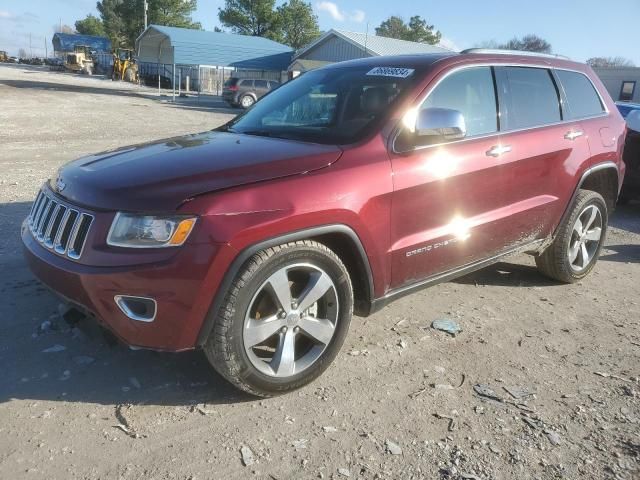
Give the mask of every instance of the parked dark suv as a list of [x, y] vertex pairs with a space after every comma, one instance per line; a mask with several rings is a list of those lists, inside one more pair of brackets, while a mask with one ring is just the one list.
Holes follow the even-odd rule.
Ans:
[[37, 278], [96, 318], [130, 345], [168, 351], [203, 348], [213, 367], [236, 386], [256, 395], [270, 396], [301, 387], [320, 375], [335, 358], [346, 336], [353, 313], [365, 317], [407, 293], [466, 274], [518, 251], [533, 254], [541, 273], [560, 282], [578, 282], [593, 269], [605, 238], [608, 217], [619, 193], [625, 169], [622, 157], [626, 125], [602, 84], [588, 66], [554, 57], [472, 51], [459, 54], [383, 57], [346, 62], [311, 71], [277, 89], [239, 117], [216, 130], [93, 155], [68, 163], [42, 188], [21, 231], [26, 258]]
[[257, 101], [266, 94], [280, 86], [279, 82], [273, 80], [257, 79], [247, 79], [231, 78], [225, 82], [223, 89], [223, 99], [232, 106], [247, 109], [251, 107]]

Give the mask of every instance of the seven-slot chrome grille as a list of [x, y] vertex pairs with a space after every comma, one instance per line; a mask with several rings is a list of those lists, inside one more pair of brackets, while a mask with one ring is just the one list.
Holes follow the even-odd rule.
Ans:
[[54, 197], [52, 193], [47, 191], [46, 185], [40, 191], [33, 205], [28, 218], [28, 224], [33, 237], [42, 245], [48, 249], [75, 260], [80, 259], [94, 216], [62, 202]]

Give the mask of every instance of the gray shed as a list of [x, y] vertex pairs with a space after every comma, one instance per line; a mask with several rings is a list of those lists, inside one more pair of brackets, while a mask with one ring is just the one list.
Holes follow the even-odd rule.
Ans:
[[451, 50], [441, 46], [395, 39], [362, 33], [331, 29], [307, 46], [295, 53], [292, 63], [289, 67], [289, 71], [295, 75], [325, 64], [361, 58], [390, 55], [413, 54], [423, 54], [452, 52]]
[[594, 70], [607, 89], [612, 98], [616, 101], [627, 101], [640, 103], [640, 67], [613, 67], [611, 68], [594, 68]]

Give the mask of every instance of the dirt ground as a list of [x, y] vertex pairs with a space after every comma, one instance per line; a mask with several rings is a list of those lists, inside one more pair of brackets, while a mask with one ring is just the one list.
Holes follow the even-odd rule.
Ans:
[[[174, 105], [153, 91], [97, 78], [78, 77], [20, 66], [0, 66], [0, 232], [0, 354], [0, 479], [96, 479], [357, 478], [412, 479], [639, 479], [640, 468], [640, 205], [623, 206], [616, 211], [601, 260], [592, 275], [578, 285], [557, 285], [536, 272], [532, 258], [521, 255], [466, 277], [402, 299], [368, 319], [354, 318], [348, 340], [333, 366], [318, 381], [291, 395], [259, 401], [234, 390], [210, 369], [201, 352], [169, 354], [133, 350], [110, 341], [90, 325], [66, 315], [61, 303], [34, 279], [22, 259], [18, 229], [41, 183], [65, 162], [88, 153], [142, 141], [214, 128], [235, 113], [215, 99], [205, 102], [190, 98]], [[463, 326], [456, 338], [430, 328], [432, 320], [449, 317]]]

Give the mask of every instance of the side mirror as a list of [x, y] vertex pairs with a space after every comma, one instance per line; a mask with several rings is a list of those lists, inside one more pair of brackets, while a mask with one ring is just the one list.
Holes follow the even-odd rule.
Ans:
[[[463, 114], [458, 110], [443, 108], [427, 108], [419, 112], [416, 123], [415, 132], [416, 136], [420, 137], [420, 143], [425, 140], [429, 143], [436, 143], [439, 141], [446, 141], [462, 139], [466, 136], [466, 126]], [[433, 140], [431, 142], [430, 136]]]

